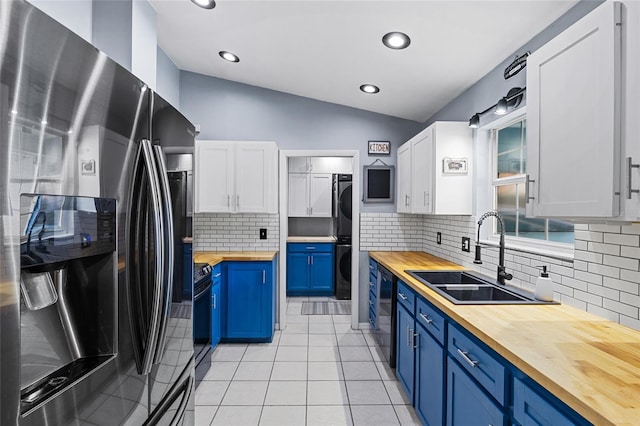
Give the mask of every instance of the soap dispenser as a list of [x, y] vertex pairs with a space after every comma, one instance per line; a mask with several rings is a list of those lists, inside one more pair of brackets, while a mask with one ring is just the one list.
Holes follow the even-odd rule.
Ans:
[[[549, 276], [546, 265], [542, 266], [541, 265], [542, 271], [540, 275], [536, 281], [535, 291], [534, 295], [536, 299], [549, 302], [553, 301], [553, 282]], [[540, 266], [537, 267], [540, 268]]]

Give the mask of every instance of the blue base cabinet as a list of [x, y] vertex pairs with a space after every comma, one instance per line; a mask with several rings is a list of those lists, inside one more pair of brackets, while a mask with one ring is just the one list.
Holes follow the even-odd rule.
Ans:
[[221, 339], [221, 302], [222, 274], [222, 264], [218, 264], [214, 266], [212, 273], [211, 318], [211, 347], [215, 348]]
[[414, 400], [415, 351], [415, 340], [416, 336], [415, 327], [415, 293], [403, 281], [398, 281], [397, 324], [396, 323], [397, 331], [396, 375], [407, 394], [412, 404]]
[[397, 340], [398, 344], [396, 358], [396, 375], [408, 396], [410, 401], [413, 402], [415, 363], [415, 354], [413, 345], [414, 335], [414, 318], [404, 307], [399, 306], [397, 312]]
[[333, 243], [287, 243], [287, 296], [331, 296], [334, 292], [334, 267], [335, 247]]
[[483, 391], [453, 359], [449, 357], [447, 364], [447, 418], [446, 422], [447, 426], [490, 425], [497, 426], [501, 426], [505, 424], [505, 417], [500, 407], [495, 404], [490, 397], [486, 395]]
[[445, 389], [445, 372], [446, 352], [442, 345], [444, 341], [446, 319], [433, 308], [419, 297], [416, 304], [416, 329], [417, 333], [416, 340], [415, 371], [415, 394], [414, 398], [416, 413], [424, 425], [432, 426], [444, 424], [445, 412], [445, 399], [443, 389]]
[[221, 341], [266, 342], [271, 342], [275, 331], [276, 297], [276, 260], [269, 262], [224, 262], [223, 267], [224, 282], [222, 295], [223, 303], [221, 314], [222, 318]]

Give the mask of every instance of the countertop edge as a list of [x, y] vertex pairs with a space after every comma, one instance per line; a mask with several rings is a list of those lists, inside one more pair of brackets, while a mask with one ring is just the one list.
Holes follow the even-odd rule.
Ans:
[[239, 251], [227, 252], [197, 251], [193, 255], [194, 263], [209, 263], [209, 265], [214, 266], [225, 261], [272, 261], [277, 255], [279, 251], [249, 251], [237, 252]]

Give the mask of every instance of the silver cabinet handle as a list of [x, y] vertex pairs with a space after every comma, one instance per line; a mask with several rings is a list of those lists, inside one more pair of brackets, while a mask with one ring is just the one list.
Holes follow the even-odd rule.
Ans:
[[535, 180], [530, 179], [530, 178], [529, 174], [526, 175], [525, 188], [525, 203], [528, 204], [529, 200], [533, 200], [536, 198], [530, 196], [530, 185], [531, 183], [535, 183]]
[[311, 246], [304, 247], [308, 250], [315, 250], [316, 247], [312, 246]]
[[310, 215], [313, 215], [313, 207], [310, 207]]
[[419, 334], [415, 333], [413, 335], [413, 349], [417, 349], [419, 346]]
[[311, 265], [315, 264], [314, 263], [314, 257], [312, 256], [310, 256], [311, 261]]
[[369, 265], [369, 269], [372, 270], [374, 270], [374, 267], [371, 265]]
[[419, 314], [419, 315], [427, 324], [431, 324], [433, 321], [432, 319], [422, 313]]
[[213, 296], [213, 309], [217, 309], [217, 294], [214, 293]]
[[214, 278], [217, 278], [221, 276], [221, 273], [218, 273], [214, 275]]
[[369, 281], [369, 286], [372, 287], [374, 286], [374, 283], [370, 282]]
[[236, 205], [239, 209], [240, 205], [240, 196], [238, 193], [236, 196]]
[[398, 296], [403, 300], [407, 300], [407, 298], [403, 293], [399, 292], [398, 291]]
[[307, 256], [307, 265], [310, 265], [310, 256]]
[[407, 194], [405, 194], [405, 207], [408, 207], [409, 205], [409, 195]]
[[227, 206], [230, 207], [230, 198], [231, 198], [230, 194], [227, 194]]
[[636, 168], [640, 168], [640, 164], [633, 164], [632, 157], [626, 157], [627, 177], [627, 191], [626, 198], [631, 199], [633, 193], [640, 193], [640, 189], [632, 189], [632, 169]]
[[462, 350], [458, 348], [457, 351], [468, 364], [473, 368], [475, 368], [479, 362], [480, 361], [478, 361], [472, 359], [468, 356], [468, 352], [462, 351]]
[[265, 284], [266, 282], [266, 270], [263, 270], [262, 273], [262, 283]]
[[371, 300], [369, 300], [369, 304], [370, 306], [374, 304], [375, 303]]

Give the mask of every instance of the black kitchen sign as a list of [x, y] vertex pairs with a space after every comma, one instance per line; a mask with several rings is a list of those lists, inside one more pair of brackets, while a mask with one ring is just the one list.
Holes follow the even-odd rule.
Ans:
[[368, 141], [368, 154], [379, 155], [390, 155], [390, 141]]

